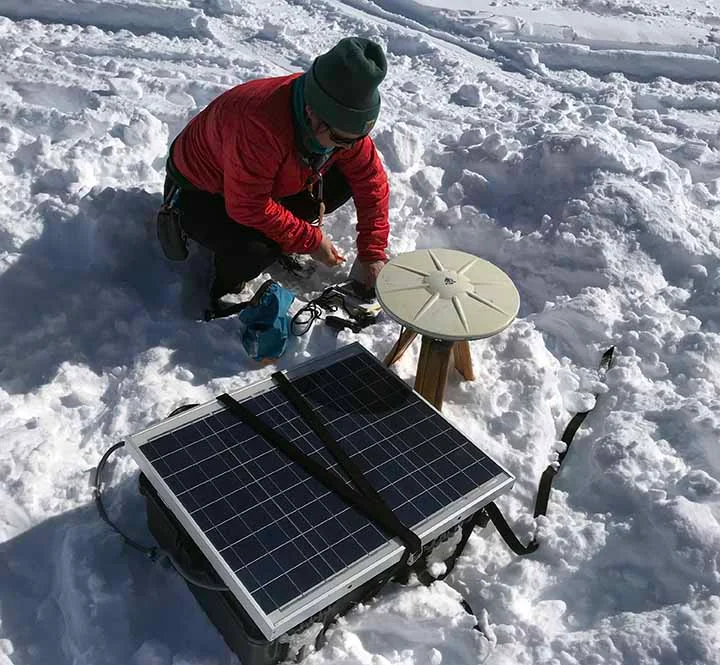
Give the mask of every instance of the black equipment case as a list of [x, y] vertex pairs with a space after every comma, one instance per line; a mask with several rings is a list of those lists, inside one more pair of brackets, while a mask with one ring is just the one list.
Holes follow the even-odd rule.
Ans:
[[[235, 597], [228, 591], [213, 591], [188, 582], [189, 588], [209, 618], [221, 634], [228, 645], [239, 657], [243, 665], [274, 665], [289, 656], [289, 644], [284, 635], [269, 642], [247, 614]], [[139, 479], [140, 492], [146, 499], [147, 518], [149, 530], [162, 550], [167, 552], [187, 571], [202, 582], [211, 585], [222, 586], [223, 582], [184, 528], [162, 501], [146, 477], [141, 473]], [[350, 592], [318, 614], [294, 628], [292, 632], [300, 632], [315, 622], [325, 624], [334, 617], [347, 611], [356, 603], [380, 588], [388, 576], [386, 571]]]

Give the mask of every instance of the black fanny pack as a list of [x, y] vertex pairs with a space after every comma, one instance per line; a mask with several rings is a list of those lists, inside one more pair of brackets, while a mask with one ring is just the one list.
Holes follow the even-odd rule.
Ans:
[[182, 228], [181, 221], [181, 213], [177, 206], [178, 201], [181, 190], [177, 184], [172, 185], [158, 213], [156, 226], [159, 243], [166, 258], [173, 261], [183, 261], [187, 259], [189, 253], [187, 245], [187, 237]]
[[170, 261], [185, 261], [189, 254], [187, 239], [187, 235], [182, 228], [181, 219], [182, 214], [178, 204], [181, 191], [199, 191], [176, 167], [172, 158], [175, 142], [174, 140], [170, 147], [166, 167], [167, 177], [172, 184], [157, 215], [157, 236], [164, 254]]

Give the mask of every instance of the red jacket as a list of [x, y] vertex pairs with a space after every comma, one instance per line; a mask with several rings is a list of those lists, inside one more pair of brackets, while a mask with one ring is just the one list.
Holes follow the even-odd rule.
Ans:
[[[172, 158], [177, 170], [200, 190], [224, 195], [228, 215], [241, 224], [255, 228], [279, 244], [284, 252], [309, 253], [319, 247], [321, 230], [298, 218], [276, 201], [303, 190], [313, 170], [302, 162], [296, 147], [291, 103], [292, 83], [300, 74], [288, 76], [255, 80], [236, 86], [217, 98], [188, 124], [174, 143]], [[366, 261], [384, 259], [389, 231], [388, 214], [389, 191], [386, 174], [371, 139], [367, 136], [350, 149], [336, 150], [320, 170], [324, 172], [335, 163], [350, 185], [357, 211], [357, 246], [360, 259]]]

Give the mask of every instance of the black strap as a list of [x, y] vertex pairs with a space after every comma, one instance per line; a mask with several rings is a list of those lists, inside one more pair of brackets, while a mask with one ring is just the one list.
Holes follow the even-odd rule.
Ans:
[[[521, 543], [494, 502], [491, 502], [463, 524], [461, 538], [452, 554], [446, 561], [446, 571], [436, 579], [426, 571], [426, 561], [424, 557], [417, 562], [413, 568], [420, 582], [426, 586], [436, 581], [445, 579], [453, 570], [458, 559], [462, 554], [471, 534], [476, 526], [485, 527], [488, 521], [492, 521], [499, 534], [514, 553], [519, 556], [531, 554], [538, 549], [539, 543], [534, 539], [526, 546]], [[564, 430], [561, 440], [566, 444], [566, 450], [559, 455], [558, 465], [547, 467], [541, 479], [535, 506], [535, 517], [546, 514], [552, 482], [567, 454], [575, 434], [593, 408], [586, 411], [575, 414]], [[611, 347], [603, 354], [600, 364], [600, 369], [604, 374], [612, 365], [615, 347]], [[325, 635], [329, 627], [337, 618], [326, 621], [316, 639], [316, 650], [325, 644]], [[461, 604], [470, 615], [476, 616], [470, 605], [462, 597]], [[474, 629], [482, 633], [482, 628], [476, 622]], [[374, 590], [376, 594], [387, 580], [380, 587]], [[409, 570], [405, 569], [404, 574], [409, 574]]]
[[273, 279], [268, 279], [260, 286], [249, 300], [226, 306], [219, 307], [216, 303], [210, 308], [205, 311], [204, 317], [205, 321], [232, 316], [241, 312], [248, 307], [252, 305], [257, 305], [272, 285], [276, 283]]
[[316, 636], [315, 641], [315, 650], [318, 651], [325, 645], [327, 631], [337, 620], [340, 616], [345, 614], [359, 604], [365, 604], [378, 594], [397, 574], [404, 574], [407, 569], [410, 554], [410, 550], [406, 548], [402, 558], [396, 565], [391, 568], [374, 584], [363, 595], [361, 598], [355, 601], [341, 613], [330, 615], [326, 618], [321, 629]]
[[[499, 534], [514, 553], [519, 556], [523, 556], [533, 553], [538, 549], [539, 545], [534, 539], [527, 545], [523, 545], [517, 537], [494, 502], [493, 501], [475, 514], [473, 519], [463, 525], [463, 531], [461, 539], [452, 555], [446, 561], [447, 571], [440, 577], [434, 579], [423, 567], [425, 563], [424, 559], [416, 564], [415, 571], [420, 581], [427, 585], [438, 579], [444, 579], [451, 571], [462, 552], [473, 530], [476, 525], [486, 526], [488, 520], [492, 521]], [[566, 427], [561, 438], [566, 445], [565, 451], [559, 455], [558, 465], [547, 467], [540, 480], [535, 506], [534, 517], [546, 514], [553, 480], [566, 456], [577, 431], [594, 407], [589, 410], [575, 414]], [[603, 355], [599, 366], [600, 372], [605, 373], [612, 365], [615, 347], [610, 347]]]
[[323, 174], [319, 171], [317, 171], [318, 183], [316, 198], [318, 203], [324, 203], [324, 181]]
[[252, 304], [251, 301], [243, 301], [245, 302], [236, 303], [222, 308], [215, 307], [207, 309], [204, 314], [204, 320], [207, 321], [215, 320], [215, 319], [228, 317], [239, 313]]
[[164, 198], [162, 206], [163, 208], [168, 209], [172, 207], [173, 200], [178, 192], [180, 191], [180, 187], [176, 182], [172, 181], [170, 188], [168, 190], [167, 194]]
[[[576, 413], [566, 427], [561, 438], [566, 446], [565, 450], [559, 454], [558, 463], [552, 466], [548, 466], [543, 473], [540, 481], [534, 509], [534, 517], [547, 514], [548, 503], [553, 480], [559, 471], [562, 464], [569, 450], [576, 432], [582, 424], [589, 413], [593, 410], [594, 407], [584, 412]], [[610, 347], [603, 355], [599, 367], [600, 371], [604, 374], [612, 365], [615, 347]]]
[[415, 568], [415, 572], [420, 582], [427, 586], [436, 581], [443, 581], [453, 570], [457, 561], [462, 554], [473, 531], [476, 526], [485, 527], [490, 519], [484, 508], [478, 511], [463, 523], [461, 529], [461, 537], [453, 552], [445, 561], [445, 571], [440, 575], [434, 578], [427, 570], [427, 564], [424, 558], [418, 562]]
[[283, 453], [329, 489], [337, 494], [392, 536], [399, 538], [413, 554], [419, 554], [423, 548], [418, 536], [404, 526], [386, 506], [380, 504], [349, 486], [339, 477], [305, 454], [281, 434], [265, 423], [245, 406], [227, 394], [222, 394], [216, 398], [234, 415], [248, 425], [268, 442]]
[[338, 464], [361, 492], [367, 497], [383, 504], [385, 503], [382, 498], [350, 457], [329, 432], [318, 415], [304, 397], [282, 372], [275, 372], [272, 377], [285, 397], [291, 402], [301, 417], [315, 433], [330, 452]]
[[[561, 439], [566, 445], [565, 451], [560, 454], [558, 464], [554, 466], [548, 466], [541, 477], [535, 504], [534, 517], [546, 514], [553, 480], [559, 471], [562, 463], [565, 458], [577, 431], [587, 416], [597, 405], [597, 394], [596, 401], [592, 408], [586, 411], [575, 414], [565, 429]], [[513, 552], [520, 556], [530, 554], [538, 549], [538, 544], [534, 539], [526, 547], [520, 542], [495, 504], [490, 502], [485, 508], [488, 515], [503, 539]], [[613, 364], [615, 346], [608, 349], [602, 356], [599, 368], [603, 375]]]
[[539, 545], [534, 539], [526, 546], [521, 543], [493, 501], [484, 508], [496, 528], [499, 534], [508, 546], [516, 555], [521, 556], [530, 554], [537, 550]]
[[[404, 578], [400, 580], [400, 584], [407, 584], [407, 579], [409, 550], [406, 549], [401, 561], [378, 580], [376, 584], [372, 585], [362, 597], [351, 604], [351, 606], [343, 610], [343, 612], [326, 617], [322, 627], [316, 636], [314, 644], [315, 652], [323, 648], [326, 642], [326, 634], [328, 630], [338, 620], [339, 616], [343, 615], [359, 604], [364, 604], [380, 593], [385, 586], [399, 574]], [[476, 616], [472, 608], [464, 598], [461, 598], [460, 603], [464, 610], [472, 616]], [[482, 633], [482, 629], [477, 622], [472, 628]], [[295, 662], [300, 662], [306, 654], [301, 652]], [[424, 585], [429, 585], [434, 579], [427, 582], [420, 580]]]
[[290, 381], [280, 372], [275, 372], [272, 377], [285, 397], [291, 402], [301, 417], [315, 433], [332, 455], [335, 460], [362, 494], [376, 505], [376, 509], [384, 513], [402, 535], [400, 536], [404, 543], [409, 544], [413, 553], [419, 554], [422, 549], [422, 545], [418, 536], [404, 525], [394, 514], [383, 498], [371, 484], [360, 469], [330, 433], [312, 406]]

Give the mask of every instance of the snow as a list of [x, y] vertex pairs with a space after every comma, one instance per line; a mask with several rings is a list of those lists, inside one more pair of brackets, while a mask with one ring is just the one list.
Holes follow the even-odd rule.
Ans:
[[[272, 0], [0, 0], [0, 506], [0, 665], [211, 665], [237, 662], [178, 576], [130, 551], [96, 515], [90, 488], [93, 469], [106, 448], [185, 403], [202, 401], [267, 376], [275, 367], [259, 368], [244, 356], [235, 320], [195, 323], [182, 314], [187, 268], [164, 262], [151, 235], [169, 141], [216, 95], [240, 81], [300, 70], [344, 35], [358, 34], [376, 39], [387, 49], [390, 68], [375, 136], [390, 176], [392, 253], [435, 246], [463, 249], [496, 263], [512, 277], [521, 295], [520, 316], [505, 332], [471, 346], [477, 380], [449, 379], [444, 413], [518, 478], [514, 488], [497, 502], [523, 543], [536, 536], [541, 546], [533, 556], [517, 558], [490, 527], [476, 531], [452, 575], [430, 587], [398, 585], [340, 620], [307, 664], [714, 665], [720, 663], [720, 87], [720, 7], [713, 0]], [[278, 367], [287, 368], [356, 340], [382, 358], [400, 331], [388, 320], [356, 335], [316, 325], [306, 337], [293, 341]], [[140, 541], [150, 542], [134, 462], [120, 453], [107, 468], [109, 513]], [[557, 478], [547, 518], [531, 518], [538, 478], [563, 448], [558, 439], [573, 413], [594, 405]], [[328, 230], [349, 260], [354, 258], [354, 212], [348, 208], [328, 218]], [[307, 297], [344, 273], [321, 267], [298, 294]], [[404, 380], [413, 380], [418, 351], [414, 346], [395, 368]], [[603, 381], [597, 370], [602, 351], [616, 345], [617, 362]], [[481, 627], [460, 605], [467, 599]]]

